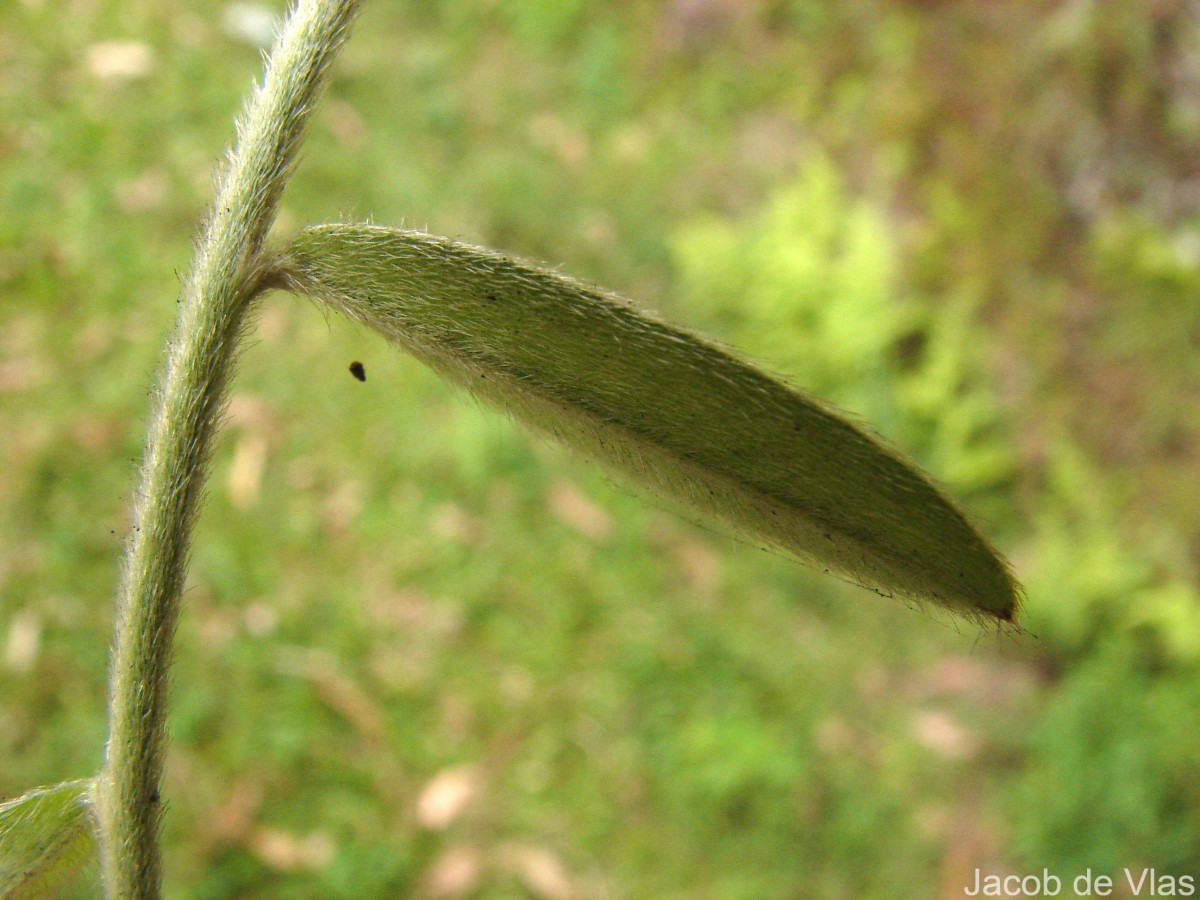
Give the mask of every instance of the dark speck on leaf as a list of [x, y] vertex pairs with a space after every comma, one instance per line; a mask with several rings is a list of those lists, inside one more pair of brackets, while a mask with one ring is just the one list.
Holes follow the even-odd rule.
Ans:
[[366, 378], [364, 364], [358, 361], [354, 361], [349, 365], [349, 370], [354, 377], [361, 382], [365, 382]]

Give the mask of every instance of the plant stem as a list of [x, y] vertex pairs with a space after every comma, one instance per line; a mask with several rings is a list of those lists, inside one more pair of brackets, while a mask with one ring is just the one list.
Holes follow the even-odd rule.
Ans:
[[110, 733], [98, 793], [102, 870], [107, 898], [157, 898], [160, 892], [161, 862], [158, 840], [161, 821], [160, 786], [165, 742], [168, 675], [192, 528], [196, 519], [215, 432], [225, 407], [225, 392], [252, 299], [263, 287], [263, 241], [272, 223], [321, 84], [331, 62], [346, 37], [361, 0], [299, 0], [269, 58], [263, 83], [257, 87], [238, 125], [238, 140], [230, 155], [182, 297], [180, 313], [159, 384], [134, 513], [134, 527], [127, 549], [110, 686]]

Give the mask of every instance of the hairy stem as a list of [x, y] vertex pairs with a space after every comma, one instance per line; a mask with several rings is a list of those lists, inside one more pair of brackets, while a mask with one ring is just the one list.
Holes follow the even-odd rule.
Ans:
[[318, 90], [334, 56], [344, 40], [361, 0], [299, 0], [268, 60], [264, 82], [257, 87], [238, 125], [237, 144], [230, 155], [182, 297], [180, 313], [159, 384], [134, 513], [134, 528], [127, 549], [110, 686], [110, 729], [105, 766], [97, 788], [104, 887], [108, 898], [156, 898], [160, 894], [161, 862], [158, 844], [161, 817], [160, 788], [165, 742], [168, 675], [192, 528], [196, 518], [213, 442], [251, 300], [262, 288], [262, 247], [296, 157]]

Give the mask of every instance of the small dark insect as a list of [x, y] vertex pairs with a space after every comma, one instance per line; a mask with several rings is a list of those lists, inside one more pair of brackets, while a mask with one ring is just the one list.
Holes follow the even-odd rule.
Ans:
[[358, 361], [354, 361], [349, 365], [349, 370], [355, 378], [364, 383], [366, 379], [365, 369], [362, 363]]

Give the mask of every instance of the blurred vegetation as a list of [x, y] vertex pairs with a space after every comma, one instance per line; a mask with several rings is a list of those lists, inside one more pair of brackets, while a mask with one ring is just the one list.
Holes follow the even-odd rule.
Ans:
[[[713, 334], [861, 416], [941, 478], [1005, 548], [1029, 591], [1024, 623], [1038, 637], [1012, 642], [910, 611], [677, 519], [461, 398], [367, 333], [284, 296], [268, 298], [238, 379], [197, 539], [178, 648], [168, 780], [167, 890], [188, 897], [580, 896], [957, 897], [973, 872], [1200, 871], [1200, 308], [1200, 24], [1185, 2], [928, 3], [683, 0], [597, 4], [467, 0], [451, 4], [372, 3], [341, 61], [279, 227], [350, 217], [413, 225], [557, 264]], [[0, 796], [93, 772], [100, 766], [112, 597], [148, 398], [211, 175], [258, 60], [265, 6], [197, 0], [20, 0], [0, 6], [0, 686]], [[366, 363], [365, 385], [345, 372], [352, 359]]]

